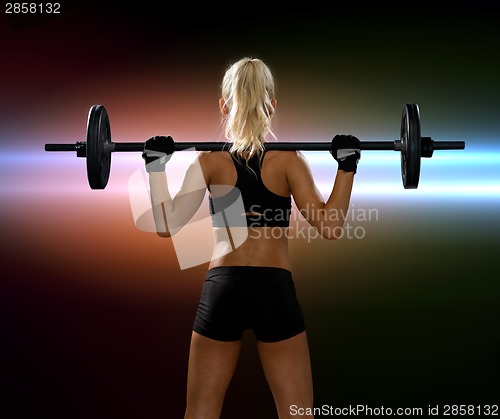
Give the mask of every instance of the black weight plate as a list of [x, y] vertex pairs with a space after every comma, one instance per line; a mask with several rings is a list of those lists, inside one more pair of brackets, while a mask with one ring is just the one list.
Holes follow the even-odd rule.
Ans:
[[416, 189], [418, 186], [420, 173], [421, 151], [420, 118], [418, 105], [414, 104], [406, 104], [403, 113], [401, 123], [401, 167], [403, 184], [405, 189]]
[[111, 163], [111, 148], [110, 150], [111, 138], [110, 125], [108, 115], [104, 106], [100, 105], [93, 105], [89, 111], [87, 127], [86, 157], [88, 181], [91, 189], [105, 189], [109, 178]]

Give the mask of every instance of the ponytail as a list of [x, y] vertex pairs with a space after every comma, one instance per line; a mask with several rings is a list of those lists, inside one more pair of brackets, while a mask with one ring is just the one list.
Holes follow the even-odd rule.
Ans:
[[222, 85], [222, 95], [227, 113], [225, 120], [225, 137], [232, 142], [230, 152], [240, 158], [245, 154], [245, 158], [248, 159], [255, 155], [261, 156], [264, 150], [263, 144], [266, 140], [267, 134], [275, 137], [271, 129], [271, 121], [273, 110], [273, 101], [275, 97], [275, 87], [272, 74], [267, 66], [260, 59], [243, 58], [235, 63], [226, 71]]

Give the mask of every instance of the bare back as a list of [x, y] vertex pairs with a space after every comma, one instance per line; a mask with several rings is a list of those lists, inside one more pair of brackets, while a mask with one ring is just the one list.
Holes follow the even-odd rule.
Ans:
[[[262, 184], [272, 193], [286, 198], [292, 196], [296, 208], [309, 224], [317, 230], [322, 237], [329, 239], [337, 239], [345, 220], [339, 216], [347, 213], [354, 176], [352, 172], [337, 171], [334, 187], [326, 203], [316, 186], [307, 162], [303, 155], [298, 151], [273, 151], [266, 152], [261, 169]], [[207, 188], [213, 197], [218, 197], [214, 193], [220, 185], [226, 185], [226, 192], [237, 184], [237, 173], [232, 159], [228, 152], [201, 152], [188, 168], [181, 189], [172, 201], [169, 195], [165, 173], [156, 173], [150, 174], [151, 191], [155, 220], [157, 224], [158, 234], [162, 237], [171, 237], [170, 224], [181, 227], [191, 219], [201, 204]], [[289, 227], [214, 227], [214, 258], [209, 266], [258, 266], [277, 267], [290, 270], [288, 249]], [[235, 246], [230, 236], [237, 229], [244, 229], [245, 240]], [[203, 180], [198, 175], [200, 166], [203, 173]], [[160, 206], [154, 202], [165, 203]], [[164, 216], [172, 222], [167, 223]], [[161, 220], [165, 220], [162, 228]], [[166, 234], [160, 233], [166, 229]]]
[[[290, 264], [288, 252], [288, 227], [236, 227], [245, 228], [248, 236], [244, 243], [233, 250], [227, 238], [227, 228], [214, 228], [215, 246], [221, 249], [232, 250], [225, 255], [212, 261], [209, 267], [222, 266], [270, 266], [290, 269]], [[291, 197], [291, 190], [286, 178], [286, 168], [296, 152], [276, 151], [268, 151], [263, 160], [261, 174], [264, 186], [275, 194], [286, 197]], [[231, 157], [228, 152], [211, 152], [200, 154], [199, 159], [209, 191], [213, 192], [210, 186], [221, 185], [235, 186], [237, 179], [237, 173]]]

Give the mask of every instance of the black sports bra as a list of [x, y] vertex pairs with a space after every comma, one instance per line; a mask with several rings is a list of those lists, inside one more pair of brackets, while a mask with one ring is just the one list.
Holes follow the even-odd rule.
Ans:
[[260, 161], [258, 156], [253, 156], [248, 162], [248, 167], [254, 171], [247, 170], [246, 160], [239, 160], [231, 154], [232, 159], [237, 173], [237, 180], [234, 188], [228, 193], [220, 197], [209, 197], [209, 208], [212, 219], [212, 226], [217, 227], [232, 227], [237, 226], [260, 227], [288, 227], [291, 213], [291, 198], [275, 194], [264, 186], [261, 176], [261, 167], [265, 154]]

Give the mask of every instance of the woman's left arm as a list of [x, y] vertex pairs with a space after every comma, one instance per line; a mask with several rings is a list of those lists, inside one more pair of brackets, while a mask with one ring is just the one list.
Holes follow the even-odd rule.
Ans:
[[172, 200], [168, 187], [167, 174], [165, 171], [149, 173], [150, 194], [153, 214], [157, 232], [160, 237], [171, 237], [191, 220], [203, 201], [206, 192], [207, 186], [201, 167], [200, 160], [198, 155], [189, 166], [186, 172], [181, 188]]

